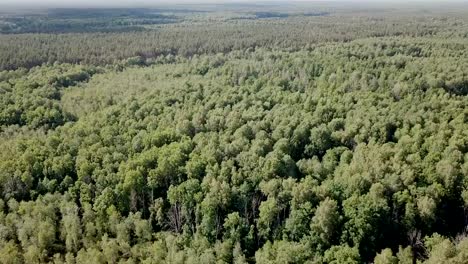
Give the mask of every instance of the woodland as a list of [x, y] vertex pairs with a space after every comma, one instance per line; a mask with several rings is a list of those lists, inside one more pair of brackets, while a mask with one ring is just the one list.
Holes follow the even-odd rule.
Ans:
[[437, 7], [354, 6], [297, 3], [285, 5], [196, 5], [132, 9], [65, 9], [0, 11], [0, 263], [87, 263], [286, 263], [467, 264], [468, 249], [468, 5]]

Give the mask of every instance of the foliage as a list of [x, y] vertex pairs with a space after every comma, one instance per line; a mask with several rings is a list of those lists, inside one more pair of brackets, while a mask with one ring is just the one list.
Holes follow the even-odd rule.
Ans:
[[[246, 48], [242, 45], [224, 54], [211, 54], [207, 49], [194, 56], [170, 55], [151, 62], [141, 57], [123, 56], [112, 65], [100, 66], [55, 63], [38, 67], [0, 72], [0, 260], [6, 263], [366, 263], [465, 263], [467, 258], [466, 215], [468, 204], [468, 101], [465, 87], [468, 65], [468, 43], [466, 37], [446, 20], [436, 22], [459, 33], [455, 38], [426, 34], [424, 25], [415, 35], [364, 38], [355, 31], [348, 32], [357, 39], [349, 42], [322, 43], [292, 50], [280, 48], [289, 41], [300, 47], [300, 40], [286, 38], [273, 49], [266, 47]], [[223, 24], [218, 33], [227, 35], [234, 29]], [[120, 34], [101, 35], [114, 43]], [[53, 37], [45, 35], [30, 43], [36, 44]], [[11, 35], [4, 38], [28, 38], [34, 35]], [[68, 46], [59, 41], [53, 44], [65, 50]], [[272, 41], [272, 36], [267, 33], [258, 37]], [[56, 40], [77, 36], [57, 35]], [[130, 40], [139, 33], [125, 33]], [[265, 23], [269, 30], [274, 31], [276, 26]], [[90, 57], [92, 48], [81, 54]], [[220, 39], [229, 43], [230, 36]]]

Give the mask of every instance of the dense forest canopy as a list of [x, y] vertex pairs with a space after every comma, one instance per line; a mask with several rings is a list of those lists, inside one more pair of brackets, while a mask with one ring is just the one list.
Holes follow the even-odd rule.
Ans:
[[468, 5], [452, 9], [336, 6], [323, 4], [198, 6], [194, 5], [143, 9], [53, 9], [22, 13], [18, 11], [0, 14], [0, 263], [405, 263], [466, 263], [468, 254]]
[[369, 37], [402, 36], [420, 37], [425, 36], [436, 36], [440, 38], [467, 38], [466, 19], [466, 12], [449, 9], [441, 14], [433, 10], [425, 10], [417, 12], [374, 9], [367, 11], [363, 9], [339, 9], [332, 11], [325, 7], [282, 10], [277, 7], [268, 13], [263, 5], [226, 10], [214, 9], [210, 12], [199, 9], [184, 9], [126, 10], [77, 10], [59, 9], [24, 15], [12, 14], [0, 15], [0, 37], [0, 69], [9, 70], [24, 67], [28, 68], [46, 63], [80, 63], [98, 65], [112, 64], [127, 58], [138, 56], [148, 60], [152, 60], [163, 55], [176, 55], [191, 57], [196, 54], [214, 54], [259, 47], [295, 51], [320, 43], [349, 41]]

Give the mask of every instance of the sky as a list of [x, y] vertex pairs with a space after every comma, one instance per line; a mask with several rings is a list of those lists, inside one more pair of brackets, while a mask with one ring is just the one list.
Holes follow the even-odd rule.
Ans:
[[[164, 4], [186, 4], [209, 3], [213, 4], [216, 3], [233, 3], [240, 2], [244, 3], [263, 2], [289, 2], [286, 0], [252, 1], [253, 0], [0, 0], [0, 6], [15, 6], [38, 7], [71, 7], [76, 6], [83, 7], [87, 6], [92, 7], [100, 6], [117, 7], [127, 7], [148, 6]], [[459, 3], [468, 2], [468, 0], [373, 0], [375, 1], [367, 0], [294, 0], [297, 2], [332, 2], [362, 3], [366, 2], [370, 3], [383, 2], [414, 3], [441, 3], [439, 4], [450, 2]]]

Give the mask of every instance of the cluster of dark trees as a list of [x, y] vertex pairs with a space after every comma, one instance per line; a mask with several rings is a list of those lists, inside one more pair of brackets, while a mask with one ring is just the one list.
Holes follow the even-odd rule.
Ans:
[[63, 111], [60, 103], [61, 93], [63, 89], [89, 80], [92, 75], [100, 71], [94, 67], [86, 67], [70, 65], [57, 65], [52, 67], [35, 68], [29, 71], [23, 69], [16, 71], [6, 71], [0, 72], [0, 79], [1, 83], [0, 88], [0, 125], [5, 126], [16, 125], [37, 128], [41, 127], [52, 128], [63, 124], [68, 121], [72, 121], [73, 117]]
[[[170, 54], [152, 60], [136, 57], [105, 67], [59, 64], [0, 72], [0, 259], [2, 263], [366, 263], [466, 263], [468, 252], [467, 224], [468, 196], [468, 102], [467, 98], [468, 40], [460, 36], [451, 38], [432, 36], [371, 38], [342, 43], [317, 44], [296, 51], [249, 48], [213, 55], [174, 56]], [[12, 42], [46, 46], [66, 50], [71, 40], [88, 41], [76, 35], [41, 36], [8, 36], [7, 47], [12, 50]], [[143, 35], [133, 33], [128, 35], [99, 35], [95, 45], [106, 51], [102, 41], [126, 46], [124, 38], [146, 43]], [[206, 43], [230, 41], [228, 35], [239, 28], [227, 26], [210, 34], [225, 34], [219, 40], [209, 38]], [[99, 56], [86, 44], [81, 52], [68, 48], [74, 56]], [[6, 52], [1, 54], [14, 59], [15, 53]], [[242, 40], [258, 41], [247, 34]], [[182, 34], [182, 28], [169, 34]], [[272, 38], [268, 31], [261, 38]]]

